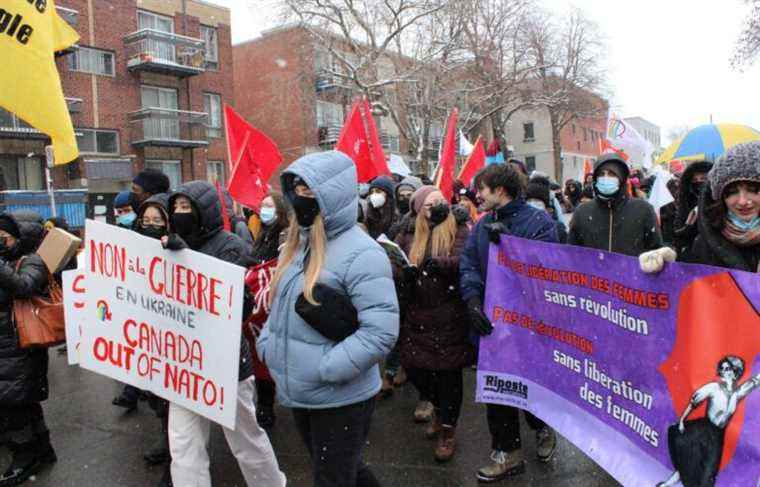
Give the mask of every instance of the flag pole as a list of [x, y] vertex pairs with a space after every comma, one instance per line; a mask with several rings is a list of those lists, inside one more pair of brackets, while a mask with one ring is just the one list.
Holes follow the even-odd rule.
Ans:
[[54, 165], [54, 155], [53, 146], [49, 145], [45, 147], [46, 163], [45, 173], [46, 175], [46, 186], [50, 201], [51, 213], [51, 217], [56, 218], [57, 216], [57, 211], [53, 186], [53, 181], [51, 175], [51, 169]]

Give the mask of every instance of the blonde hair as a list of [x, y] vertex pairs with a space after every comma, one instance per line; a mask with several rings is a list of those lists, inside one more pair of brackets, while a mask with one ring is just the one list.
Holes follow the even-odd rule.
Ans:
[[415, 233], [409, 256], [411, 263], [416, 266], [420, 266], [424, 260], [427, 246], [432, 234], [431, 253], [431, 257], [442, 257], [449, 256], [450, 252], [455, 240], [457, 229], [457, 225], [454, 217], [450, 212], [446, 219], [431, 231], [429, 222], [423, 211], [419, 211], [415, 223]]
[[[303, 294], [307, 301], [313, 305], [320, 305], [313, 297], [313, 288], [317, 282], [326, 257], [326, 232], [322, 215], [318, 214], [310, 228], [308, 246], [309, 244], [309, 260], [304, 275]], [[300, 244], [300, 227], [296, 219], [292, 218], [289, 226], [286, 240], [280, 254], [276, 271], [271, 282], [269, 300], [272, 305], [278, 284], [287, 268], [291, 265]]]

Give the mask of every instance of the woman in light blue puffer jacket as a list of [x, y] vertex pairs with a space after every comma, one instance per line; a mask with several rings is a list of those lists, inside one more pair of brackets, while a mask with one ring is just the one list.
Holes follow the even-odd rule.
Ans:
[[[399, 310], [390, 264], [386, 253], [375, 241], [356, 225], [358, 203], [356, 167], [345, 154], [331, 151], [304, 156], [288, 167], [281, 176], [282, 188], [295, 213], [272, 285], [271, 312], [256, 345], [259, 355], [269, 368], [277, 385], [277, 394], [282, 405], [293, 408], [296, 424], [312, 456], [315, 487], [346, 487], [379, 485], [369, 469], [361, 461], [361, 450], [365, 442], [374, 406], [374, 398], [381, 386], [378, 364], [389, 352], [397, 339], [399, 327]], [[313, 302], [312, 290], [317, 282], [339, 292], [349, 299], [358, 314], [359, 328], [351, 335], [337, 343], [324, 337], [302, 319], [294, 310], [300, 293]]]

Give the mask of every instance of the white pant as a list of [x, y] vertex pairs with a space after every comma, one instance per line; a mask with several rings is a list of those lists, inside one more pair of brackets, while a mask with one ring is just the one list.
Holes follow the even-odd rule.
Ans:
[[[254, 376], [239, 383], [238, 388], [236, 426], [234, 431], [223, 427], [224, 434], [232, 452], [236, 458], [248, 487], [285, 487], [286, 477], [279, 469], [278, 463], [267, 435], [257, 422], [254, 408], [255, 382]], [[168, 429], [170, 450], [172, 459], [171, 470], [173, 484], [177, 487], [211, 487], [211, 481], [207, 448], [211, 421], [178, 405], [170, 403]]]

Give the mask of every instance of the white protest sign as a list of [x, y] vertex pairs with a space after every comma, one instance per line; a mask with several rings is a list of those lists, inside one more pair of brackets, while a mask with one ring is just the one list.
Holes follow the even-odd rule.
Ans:
[[62, 272], [63, 302], [64, 306], [65, 328], [67, 351], [67, 356], [69, 365], [75, 365], [79, 363], [79, 351], [83, 324], [87, 317], [86, 300], [85, 276], [83, 269], [75, 269]]
[[83, 328], [80, 356], [80, 366], [151, 392], [231, 429], [235, 424], [245, 269], [190, 250], [169, 251], [162, 248], [159, 241], [113, 226], [87, 219], [85, 253], [87, 324]]

